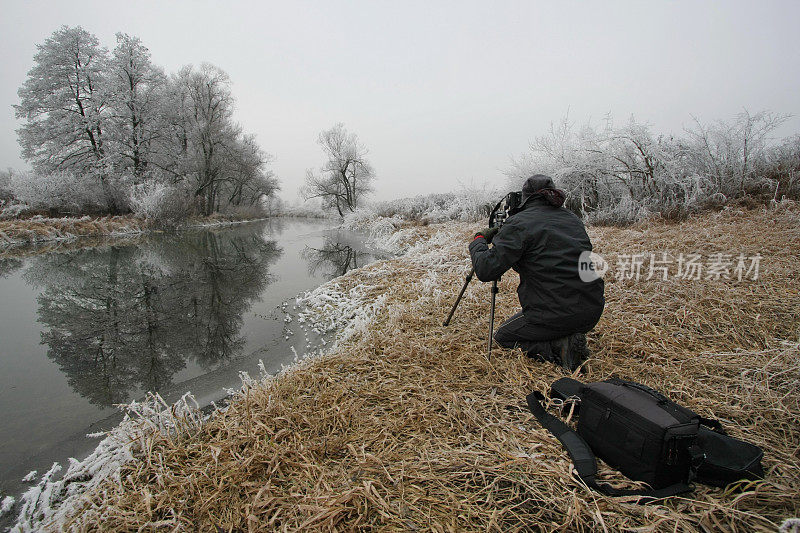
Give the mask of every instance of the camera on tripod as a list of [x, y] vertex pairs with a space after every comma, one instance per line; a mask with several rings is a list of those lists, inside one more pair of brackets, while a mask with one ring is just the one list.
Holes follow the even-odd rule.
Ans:
[[508, 218], [520, 210], [522, 202], [522, 193], [519, 191], [514, 191], [506, 195], [493, 209], [489, 217], [489, 227], [501, 227]]
[[[489, 228], [500, 228], [507, 220], [511, 216], [521, 210], [522, 206], [522, 193], [517, 190], [508, 194], [496, 204], [489, 214]], [[491, 295], [490, 318], [487, 352], [487, 356], [491, 360], [496, 297], [498, 290], [498, 280], [492, 281]], [[448, 326], [462, 297], [474, 274], [474, 266], [467, 276], [459, 294], [447, 318], [443, 323], [443, 326]]]

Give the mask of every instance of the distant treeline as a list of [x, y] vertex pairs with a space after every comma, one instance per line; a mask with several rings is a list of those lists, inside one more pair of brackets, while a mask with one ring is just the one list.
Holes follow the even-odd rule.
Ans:
[[766, 202], [800, 198], [800, 134], [780, 140], [772, 139], [772, 133], [789, 117], [765, 111], [753, 114], [744, 110], [731, 121], [718, 121], [707, 126], [697, 120], [679, 136], [654, 135], [649, 126], [632, 119], [620, 127], [614, 127], [609, 118], [604, 127], [585, 126], [578, 129], [567, 119], [551, 127], [549, 134], [535, 139], [530, 148], [507, 173], [510, 187], [518, 189], [526, 177], [535, 172], [549, 174], [568, 194], [568, 207], [594, 223], [628, 223], [655, 215], [667, 218], [679, 218], [701, 209], [721, 206], [734, 202]]
[[213, 65], [187, 66], [170, 75], [151, 62], [149, 50], [135, 37], [118, 33], [116, 47], [110, 51], [101, 45], [96, 37], [80, 27], [63, 27], [38, 46], [33, 66], [19, 91], [20, 103], [15, 107], [17, 117], [25, 121], [18, 134], [24, 157], [34, 167], [31, 173], [7, 172], [0, 176], [0, 205], [17, 204], [17, 210], [39, 210], [57, 214], [134, 212], [145, 217], [165, 220], [220, 212], [250, 214], [262, 212], [280, 186], [267, 166], [271, 159], [233, 119], [234, 100], [227, 74]]
[[787, 199], [800, 199], [800, 134], [777, 140], [771, 134], [789, 117], [764, 111], [754, 114], [744, 111], [730, 121], [718, 121], [706, 126], [697, 120], [679, 136], [654, 135], [649, 126], [632, 118], [621, 127], [614, 127], [610, 117], [601, 128], [588, 125], [577, 129], [567, 118], [551, 127], [548, 134], [534, 139], [528, 152], [512, 163], [505, 186], [464, 187], [451, 193], [426, 195], [370, 204], [349, 215], [347, 223], [354, 227], [363, 226], [377, 217], [397, 228], [407, 221], [428, 222], [485, 220], [492, 206], [508, 192], [520, 189], [525, 179], [536, 172], [550, 175], [567, 193], [567, 207], [592, 224], [626, 224], [653, 217], [677, 219], [705, 209], [716, 209], [732, 205], [756, 206]]

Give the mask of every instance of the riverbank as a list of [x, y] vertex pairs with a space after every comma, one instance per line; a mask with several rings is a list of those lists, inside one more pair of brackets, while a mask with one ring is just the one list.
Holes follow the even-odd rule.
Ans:
[[145, 220], [129, 216], [82, 217], [78, 218], [52, 218], [39, 216], [26, 219], [20, 219], [0, 220], [0, 250], [33, 244], [71, 241], [83, 237], [94, 237], [124, 235], [129, 235], [144, 232], [149, 228]]
[[[736, 494], [701, 486], [693, 495], [646, 507], [593, 493], [570, 477], [570, 460], [557, 441], [538, 425], [523, 403], [530, 390], [544, 390], [564, 372], [548, 364], [530, 361], [518, 351], [496, 350], [491, 361], [485, 358], [489, 297], [488, 286], [473, 281], [448, 329], [441, 326], [467, 271], [466, 243], [478, 226], [449, 223], [402, 230], [406, 255], [349, 272], [305, 296], [302, 320], [307, 327], [321, 329], [340, 316], [354, 324], [330, 354], [301, 362], [292, 370], [259, 381], [249, 380], [227, 409], [216, 412], [202, 424], [192, 409], [180, 408], [127, 423], [137, 437], [123, 466], [93, 491], [69, 502], [77, 507], [38, 516], [83, 529], [176, 528], [180, 530], [308, 529], [491, 530], [521, 529], [615, 531], [775, 530], [786, 519], [800, 515], [800, 426], [800, 294], [800, 209], [790, 203], [774, 209], [706, 214], [678, 224], [645, 223], [626, 228], [592, 228], [596, 251], [619, 266], [639, 253], [645, 258], [699, 254], [712, 275], [694, 279], [647, 277], [649, 262], [644, 261], [639, 279], [613, 267], [607, 275], [607, 310], [589, 339], [593, 354], [580, 378], [592, 382], [615, 374], [648, 384], [706, 416], [720, 418], [731, 433], [764, 447], [767, 478]], [[516, 310], [516, 275], [507, 274], [500, 285], [498, 317], [504, 319]], [[759, 271], [735, 272], [738, 256], [760, 259]], [[715, 254], [731, 255], [727, 273], [711, 266]], [[61, 495], [52, 491], [40, 500], [57, 504]], [[615, 472], [602, 468], [603, 479], [621, 481]]]
[[[31, 245], [41, 246], [43, 251], [48, 251], [54, 246], [87, 238], [100, 239], [111, 237], [128, 237], [163, 228], [144, 219], [127, 215], [123, 216], [84, 217], [74, 218], [67, 217], [53, 218], [40, 216], [24, 219], [0, 220], [0, 253], [6, 252]], [[171, 227], [183, 229], [226, 226], [263, 220], [263, 218], [244, 218], [214, 215], [209, 217], [191, 218]]]

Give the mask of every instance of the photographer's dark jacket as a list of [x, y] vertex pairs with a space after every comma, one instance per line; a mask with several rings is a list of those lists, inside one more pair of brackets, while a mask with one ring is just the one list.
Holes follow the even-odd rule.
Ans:
[[489, 248], [483, 237], [478, 237], [470, 244], [469, 249], [476, 275], [482, 281], [496, 280], [511, 267], [520, 274], [520, 283], [517, 291], [525, 318], [529, 323], [549, 327], [554, 333], [563, 335], [588, 331], [597, 323], [604, 308], [604, 284], [601, 278], [587, 283], [581, 280], [579, 274], [579, 257], [582, 251], [592, 251], [592, 245], [581, 220], [566, 208], [553, 206], [542, 197], [533, 197], [525, 203], [523, 210], [509, 217], [492, 240], [493, 247]]

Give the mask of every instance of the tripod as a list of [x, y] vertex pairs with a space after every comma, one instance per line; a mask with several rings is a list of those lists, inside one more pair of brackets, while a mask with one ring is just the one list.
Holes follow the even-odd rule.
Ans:
[[[493, 281], [491, 291], [490, 324], [488, 337], [487, 356], [490, 361], [493, 342], [493, 332], [495, 312], [496, 302], [496, 296], [499, 291], [498, 286], [499, 279]], [[467, 275], [465, 281], [455, 302], [447, 318], [443, 323], [446, 328], [449, 324], [464, 294], [466, 289], [473, 277], [474, 273], [474, 266]]]
[[[521, 192], [511, 192], [498, 202], [491, 210], [489, 216], [489, 228], [497, 228], [501, 227], [507, 218], [517, 212], [522, 204], [521, 201]], [[490, 325], [487, 345], [487, 357], [491, 362], [491, 356], [493, 341], [493, 334], [496, 300], [497, 293], [499, 292], [498, 286], [499, 276], [498, 279], [493, 281], [491, 291]], [[457, 298], [446, 320], [444, 321], [443, 326], [448, 326], [463, 295], [474, 274], [474, 266], [468, 274]]]

